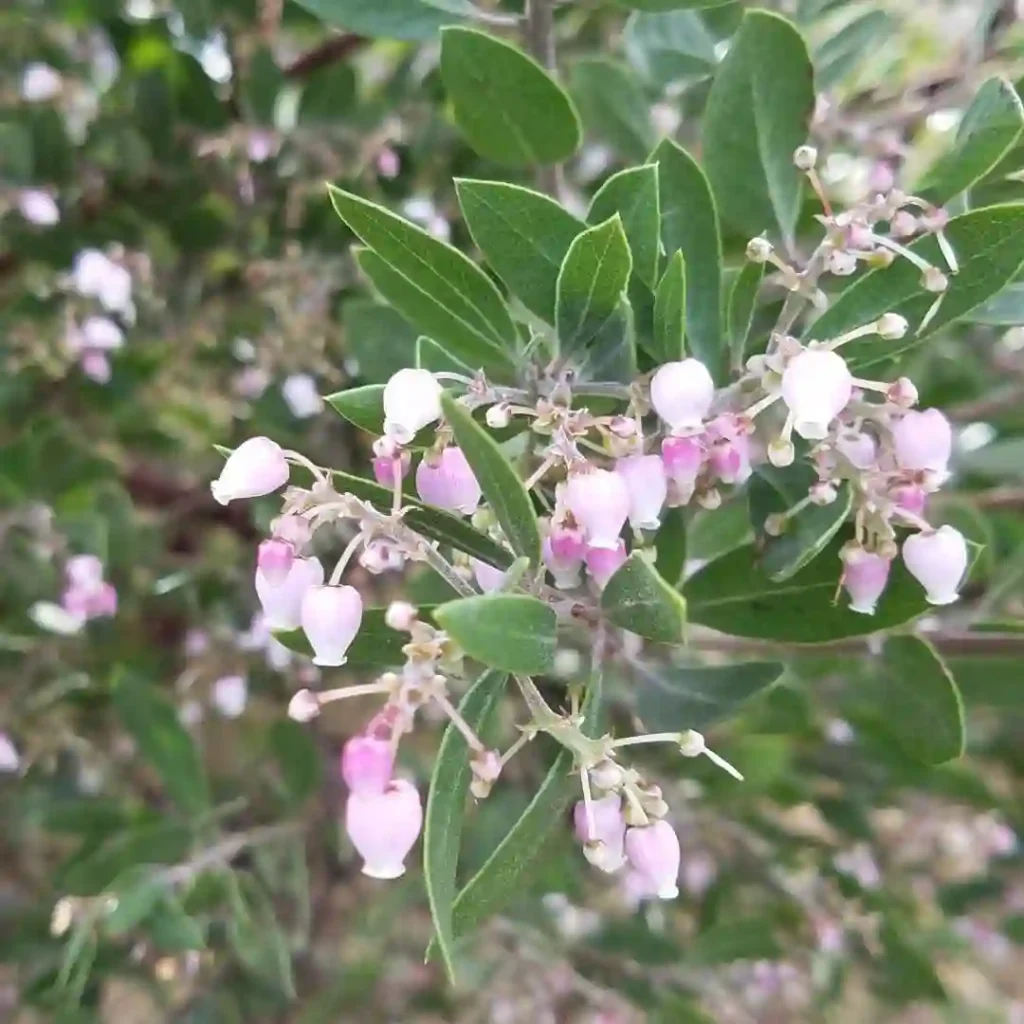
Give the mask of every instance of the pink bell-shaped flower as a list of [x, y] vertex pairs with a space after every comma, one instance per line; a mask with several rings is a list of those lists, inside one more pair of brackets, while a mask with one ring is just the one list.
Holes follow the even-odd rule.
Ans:
[[659, 417], [666, 423], [672, 433], [683, 433], [699, 430], [710, 409], [714, 396], [714, 382], [705, 365], [692, 357], [681, 361], [666, 363], [659, 368], [651, 379], [650, 388], [651, 403]]
[[856, 546], [849, 546], [843, 550], [842, 557], [844, 564], [842, 582], [850, 597], [850, 610], [858, 613], [870, 615], [875, 613], [877, 603], [886, 586], [891, 566], [890, 560]]
[[84, 350], [80, 358], [80, 366], [83, 373], [96, 383], [105, 384], [109, 382], [112, 376], [112, 367], [109, 359], [105, 352], [98, 350]]
[[232, 500], [263, 496], [271, 493], [284, 485], [289, 480], [289, 467], [282, 449], [277, 443], [266, 437], [249, 438], [232, 452], [225, 463], [218, 478], [211, 485], [211, 490], [216, 501], [226, 506]]
[[65, 567], [65, 574], [69, 583], [75, 587], [92, 589], [99, 586], [103, 580], [104, 570], [102, 562], [97, 556], [87, 554], [73, 556], [67, 560]]
[[409, 443], [421, 429], [439, 420], [442, 414], [441, 403], [442, 388], [432, 373], [425, 369], [403, 368], [395, 373], [387, 382], [383, 391], [384, 425], [385, 434], [401, 445]]
[[482, 493], [478, 482], [461, 449], [452, 445], [445, 448], [435, 459], [423, 458], [416, 470], [416, 485], [419, 496], [425, 503], [454, 512], [471, 515], [479, 504]]
[[422, 827], [423, 815], [419, 793], [409, 781], [399, 779], [391, 781], [381, 793], [371, 789], [358, 790], [351, 792], [346, 803], [345, 827], [350, 840], [364, 862], [362, 873], [372, 878], [389, 880], [401, 877], [405, 871], [405, 860], [415, 843]]
[[586, 546], [581, 532], [575, 529], [560, 527], [553, 524], [550, 533], [544, 539], [542, 547], [542, 556], [545, 564], [555, 579], [555, 584], [558, 589], [573, 589], [580, 584], [580, 573]]
[[394, 487], [397, 475], [404, 479], [408, 473], [411, 463], [411, 456], [409, 452], [402, 452], [398, 455], [393, 457], [385, 455], [375, 456], [372, 461], [372, 468], [376, 481], [383, 486]]
[[211, 694], [211, 699], [214, 706], [223, 717], [231, 719], [238, 718], [244, 711], [248, 701], [248, 686], [246, 677], [236, 674], [221, 677], [214, 682]]
[[474, 577], [482, 592], [486, 594], [498, 591], [504, 583], [505, 575], [504, 571], [474, 557], [471, 561]]
[[258, 548], [257, 557], [257, 563], [258, 569], [270, 585], [276, 587], [285, 581], [295, 559], [295, 548], [290, 542], [277, 537], [271, 537], [261, 542]]
[[938, 409], [928, 409], [923, 411], [907, 411], [893, 427], [892, 434], [897, 462], [901, 469], [916, 472], [927, 471], [945, 475], [952, 451], [953, 437], [951, 423]]
[[334, 667], [345, 664], [347, 651], [358, 632], [362, 621], [363, 603], [359, 592], [351, 586], [320, 585], [309, 588], [302, 598], [300, 613], [302, 627], [314, 651], [313, 663], [321, 666]]
[[781, 390], [782, 396], [794, 419], [794, 428], [797, 434], [809, 440], [821, 440], [827, 437], [829, 426], [849, 403], [853, 388], [853, 380], [845, 361], [835, 352], [825, 349], [808, 349], [793, 358], [786, 367], [782, 377]]
[[701, 469], [704, 457], [704, 449], [698, 438], [691, 436], [666, 438], [662, 443], [661, 453], [666, 472], [670, 479], [678, 485], [692, 488]]
[[611, 470], [593, 469], [571, 472], [565, 487], [565, 506], [582, 529], [590, 547], [615, 550], [619, 543], [619, 535], [630, 511], [631, 502], [628, 488], [623, 477]]
[[635, 455], [620, 459], [616, 465], [616, 470], [626, 483], [630, 502], [628, 515], [630, 524], [636, 529], [656, 530], [660, 525], [660, 512], [666, 500], [668, 485], [664, 464], [658, 455]]
[[316, 558], [295, 558], [283, 582], [274, 585], [258, 568], [255, 577], [255, 587], [264, 615], [267, 627], [278, 630], [292, 630], [300, 627], [302, 601], [308, 589], [323, 584], [324, 574], [322, 564]]
[[625, 837], [625, 853], [631, 866], [649, 880], [658, 897], [669, 900], [678, 896], [678, 877], [681, 859], [680, 841], [673, 828], [663, 819], [646, 826], [628, 828]]
[[609, 873], [616, 871], [625, 863], [624, 841], [626, 830], [626, 825], [621, 806], [621, 797], [615, 794], [590, 801], [594, 827], [592, 832], [589, 826], [586, 803], [580, 800], [574, 807], [574, 827], [577, 838], [584, 844], [585, 854], [589, 862], [600, 869]]
[[873, 437], [864, 431], [856, 433], [841, 433], [835, 442], [835, 446], [839, 453], [845, 457], [854, 468], [864, 470], [871, 468], [876, 462], [878, 455], [877, 445]]
[[616, 549], [602, 548], [591, 546], [586, 549], [585, 562], [588, 573], [601, 590], [628, 558], [624, 541], [619, 540]]
[[387, 787], [393, 772], [395, 756], [392, 744], [387, 740], [364, 735], [351, 737], [344, 745], [341, 758], [341, 773], [345, 783], [352, 792], [362, 792], [383, 793]]
[[87, 350], [111, 351], [119, 349], [124, 345], [124, 335], [120, 327], [109, 318], [100, 316], [90, 316], [83, 321], [80, 331], [80, 342]]
[[913, 534], [904, 541], [902, 552], [904, 562], [908, 570], [923, 586], [929, 603], [936, 605], [946, 605], [958, 600], [958, 590], [968, 565], [968, 551], [966, 541], [962, 534], [952, 526], [944, 525], [935, 530]]
[[924, 515], [927, 506], [928, 496], [924, 488], [914, 484], [898, 485], [890, 491], [890, 497], [897, 506], [912, 515], [920, 517]]

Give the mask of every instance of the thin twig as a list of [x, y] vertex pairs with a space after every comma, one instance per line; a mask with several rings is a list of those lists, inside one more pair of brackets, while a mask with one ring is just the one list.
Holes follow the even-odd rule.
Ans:
[[[556, 70], [556, 49], [552, 0], [526, 0], [524, 32], [527, 48], [537, 62], [550, 71]], [[537, 183], [540, 190], [559, 200], [564, 192], [564, 181], [561, 166], [557, 164], [538, 166], [536, 173]]]

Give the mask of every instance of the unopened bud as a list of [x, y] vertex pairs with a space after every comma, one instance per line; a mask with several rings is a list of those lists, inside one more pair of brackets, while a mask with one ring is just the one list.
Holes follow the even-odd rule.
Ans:
[[909, 326], [905, 317], [895, 313], [886, 313], [876, 321], [876, 331], [883, 340], [898, 340], [904, 338]]
[[687, 730], [679, 735], [679, 748], [681, 753], [687, 757], [696, 757], [702, 754], [706, 751], [706, 745], [703, 735], [695, 730]]
[[307, 722], [317, 717], [320, 712], [320, 701], [315, 693], [306, 688], [295, 693], [289, 702], [288, 715], [292, 720], [302, 723]]
[[409, 632], [417, 618], [417, 608], [409, 602], [395, 601], [389, 604], [385, 612], [385, 624], [391, 629], [403, 632]]
[[783, 468], [793, 464], [795, 457], [795, 449], [792, 443], [782, 438], [778, 438], [769, 443], [767, 450], [768, 461], [775, 467]]
[[817, 506], [826, 506], [834, 503], [837, 498], [837, 491], [835, 487], [827, 482], [818, 482], [809, 489], [809, 496], [811, 503]]
[[485, 417], [486, 424], [493, 429], [502, 429], [508, 426], [511, 421], [511, 411], [507, 404], [503, 403], [498, 403], [489, 407], [486, 412]]
[[699, 505], [705, 510], [712, 511], [722, 506], [722, 496], [720, 491], [714, 487], [709, 487], [697, 493], [696, 498]]
[[802, 145], [795, 150], [793, 156], [793, 164], [800, 170], [806, 172], [811, 170], [816, 166], [818, 158], [818, 153], [816, 148], [810, 145]]
[[841, 250], [833, 250], [828, 253], [826, 260], [826, 269], [835, 276], [850, 276], [857, 270], [857, 259], [854, 254]]
[[75, 903], [70, 897], [64, 897], [57, 901], [52, 912], [50, 922], [50, 934], [55, 937], [60, 937], [67, 933], [74, 921], [75, 915]]
[[886, 393], [887, 400], [905, 408], [909, 408], [917, 404], [919, 396], [918, 390], [912, 381], [906, 377], [900, 377], [891, 385]]
[[589, 771], [590, 780], [596, 788], [604, 790], [616, 790], [621, 786], [625, 776], [622, 768], [612, 760], [606, 759], [601, 761]]
[[782, 535], [786, 531], [788, 520], [785, 514], [777, 513], [767, 516], [764, 522], [764, 532], [769, 536], [777, 537]]
[[470, 784], [470, 792], [476, 799], [483, 799], [489, 795], [494, 783], [501, 774], [502, 764], [500, 754], [494, 750], [485, 750], [476, 754], [470, 764], [472, 776]]
[[774, 251], [772, 244], [767, 239], [762, 236], [753, 237], [747, 244], [746, 249], [746, 259], [756, 264], [764, 264], [770, 259]]
[[943, 293], [947, 290], [949, 282], [945, 274], [937, 267], [932, 266], [926, 269], [922, 276], [921, 282], [923, 287], [928, 291], [934, 293]]

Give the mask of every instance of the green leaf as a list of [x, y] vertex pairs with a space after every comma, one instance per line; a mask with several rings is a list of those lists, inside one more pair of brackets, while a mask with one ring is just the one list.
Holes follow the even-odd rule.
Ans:
[[680, 594], [662, 578], [644, 553], [635, 550], [609, 580], [601, 595], [601, 605], [611, 622], [622, 628], [651, 640], [671, 644], [682, 643], [686, 618], [686, 605]]
[[373, 384], [383, 384], [398, 370], [410, 365], [418, 333], [395, 309], [369, 299], [353, 298], [344, 303], [341, 312], [346, 354], [355, 357], [358, 364], [358, 376]]
[[489, 433], [474, 420], [468, 410], [445, 392], [441, 397], [444, 416], [479, 483], [482, 491], [514, 553], [526, 557], [535, 565], [539, 565], [541, 557], [541, 538], [536, 515], [530, 495], [513, 467]]
[[[435, 932], [435, 940], [451, 982], [455, 983], [452, 910], [457, 891], [456, 875], [462, 836], [463, 815], [471, 776], [469, 748], [460, 730], [451, 722], [444, 733], [436, 756], [428, 795], [423, 836], [424, 879]], [[505, 672], [489, 671], [480, 676], [460, 702], [459, 711], [462, 718], [478, 736], [483, 731], [503, 694], [508, 677]]]
[[[428, 507], [410, 497], [403, 497], [403, 503], [408, 509], [403, 520], [420, 533], [499, 568], [507, 568], [514, 559], [509, 550], [468, 524], [461, 518], [441, 510]], [[370, 503], [380, 511], [390, 512], [393, 498], [390, 488], [384, 488], [370, 480], [340, 471], [332, 471], [333, 486], [340, 493], [350, 493]]]
[[161, 951], [167, 953], [178, 953], [203, 950], [206, 946], [205, 931], [198, 921], [189, 916], [179, 900], [172, 895], [167, 895], [158, 905], [147, 921], [147, 930], [152, 943]]
[[732, 717], [750, 699], [774, 685], [784, 672], [785, 666], [776, 662], [748, 662], [717, 666], [636, 666], [637, 681], [634, 691], [636, 714], [648, 726], [664, 731], [703, 730], [719, 721]]
[[585, 59], [575, 63], [571, 69], [570, 86], [586, 127], [626, 158], [632, 160], [643, 160], [654, 142], [654, 135], [650, 121], [650, 106], [630, 69], [616, 62], [602, 59]]
[[[272, 723], [268, 735], [268, 744], [270, 752], [276, 761], [279, 772], [289, 796], [294, 804], [302, 804], [317, 791], [321, 783], [322, 769], [321, 755], [308, 729], [288, 718], [281, 718]], [[398, 665], [401, 661], [400, 655], [392, 664]]]
[[159, 880], [156, 869], [149, 865], [136, 865], [119, 876], [110, 887], [109, 894], [116, 899], [112, 909], [107, 911], [102, 918], [103, 932], [112, 937], [123, 936], [134, 930], [153, 913], [167, 893], [167, 885]]
[[442, 33], [440, 66], [442, 79], [453, 107], [455, 120], [472, 147], [482, 156], [508, 166], [519, 167], [560, 162], [573, 154], [581, 141], [578, 115], [569, 97], [558, 84], [539, 64], [516, 47], [483, 32], [465, 28], [447, 28]]
[[441, 28], [460, 20], [451, 13], [423, 0], [294, 0], [297, 4], [320, 18], [326, 23], [369, 37], [417, 41], [434, 39]]
[[887, 637], [878, 664], [862, 684], [883, 716], [883, 726], [908, 754], [927, 764], [937, 765], [960, 757], [964, 751], [964, 717], [961, 696], [952, 675], [935, 650], [924, 640], [915, 635]]
[[619, 214], [632, 257], [632, 272], [649, 288], [654, 289], [657, 283], [660, 252], [660, 214], [657, 164], [649, 164], [621, 171], [607, 179], [592, 199], [587, 216], [588, 223], [599, 224]]
[[761, 570], [755, 546], [740, 547], [708, 564], [687, 581], [684, 588], [690, 621], [736, 636], [799, 644], [817, 644], [847, 637], [867, 635], [904, 624], [929, 609], [920, 585], [910, 576], [899, 559], [893, 563], [887, 588], [873, 617], [853, 612], [844, 604], [835, 603], [841, 569], [839, 554], [843, 538], [835, 538], [819, 556], [789, 579], [780, 583], [770, 581]]
[[886, 11], [872, 10], [845, 25], [818, 48], [814, 60], [817, 87], [821, 91], [830, 90], [864, 63], [865, 57], [882, 37], [894, 29], [894, 20]]
[[[383, 434], [383, 422], [384, 418], [383, 401], [384, 384], [371, 384], [358, 387], [349, 388], [325, 396], [325, 400], [339, 415], [362, 431], [379, 436]], [[430, 443], [427, 438], [435, 433], [431, 428], [425, 428], [422, 439], [414, 439], [414, 446], [423, 446]]]
[[961, 318], [970, 323], [1001, 327], [1018, 326], [1024, 324], [1024, 283], [1010, 283], [986, 302]]
[[765, 521], [770, 516], [784, 513], [807, 497], [809, 488], [819, 477], [808, 463], [799, 462], [782, 470], [767, 463], [758, 467], [747, 486], [751, 520], [761, 550], [761, 568], [773, 581], [780, 582], [789, 579], [822, 551], [843, 525], [850, 511], [852, 496], [850, 487], [844, 483], [838, 488], [838, 496], [832, 504], [823, 506], [809, 504], [794, 515], [786, 518], [784, 532], [776, 537], [765, 532]]
[[756, 301], [764, 274], [765, 265], [747, 261], [736, 276], [730, 292], [727, 315], [727, 331], [733, 369], [739, 370], [743, 365], [756, 307]]
[[435, 373], [444, 372], [452, 372], [471, 376], [474, 372], [473, 368], [459, 360], [434, 340], [424, 336], [419, 336], [416, 341], [415, 358], [415, 368], [423, 368]]
[[765, 919], [754, 918], [743, 920], [725, 920], [716, 923], [699, 934], [693, 943], [690, 954], [693, 961], [700, 964], [730, 964], [740, 960], [753, 960], [776, 959], [780, 954], [779, 944], [775, 938], [771, 922]]
[[572, 243], [559, 272], [556, 289], [556, 324], [561, 354], [568, 357], [596, 343], [616, 314], [629, 279], [632, 263], [629, 247], [620, 218], [616, 215], [605, 222], [581, 233]]
[[[526, 809], [485, 863], [458, 894], [453, 907], [452, 928], [456, 939], [467, 934], [498, 912], [511, 900], [521, 897], [532, 869], [542, 862], [548, 843], [562, 833], [566, 809], [579, 789], [578, 781], [570, 774], [574, 765], [574, 756], [562, 747]], [[590, 681], [582, 709], [585, 720], [582, 731], [591, 738], [598, 734], [601, 685], [599, 677]]]
[[914, 189], [915, 193], [941, 206], [986, 176], [1020, 140], [1024, 129], [1024, 105], [1011, 83], [1004, 78], [994, 77], [984, 83], [963, 116], [952, 149], [933, 165]]
[[234, 875], [231, 889], [231, 914], [227, 926], [227, 940], [242, 966], [257, 980], [271, 986], [289, 999], [295, 999], [294, 973], [287, 939], [278, 922], [271, 899], [255, 879], [248, 876]]
[[788, 242], [792, 240], [801, 204], [802, 176], [793, 163], [793, 152], [807, 141], [808, 123], [815, 101], [813, 70], [804, 40], [788, 20], [767, 11], [748, 11], [715, 77], [706, 106], [703, 127], [703, 151], [706, 170], [724, 220], [749, 237], [775, 230]]
[[686, 326], [690, 353], [706, 365], [718, 381], [724, 380], [725, 366], [721, 319], [721, 243], [717, 210], [708, 180], [692, 157], [671, 140], [661, 141], [649, 159], [659, 164], [659, 182], [662, 218], [662, 239], [665, 252], [671, 256], [678, 250], [682, 252], [686, 270]]
[[260, 124], [272, 124], [277, 96], [285, 81], [284, 74], [278, 66], [270, 50], [265, 47], [261, 47], [254, 52], [243, 75], [241, 92], [249, 118]]
[[[462, 253], [400, 217], [375, 204], [332, 186], [328, 186], [334, 209], [357, 236], [371, 248], [376, 258], [367, 272], [389, 302], [427, 334], [450, 347], [460, 358], [509, 370], [514, 368], [509, 352], [515, 349], [518, 335], [504, 300], [488, 276]], [[396, 278], [410, 295], [402, 301], [394, 301], [389, 292]], [[380, 263], [388, 269], [380, 275]], [[377, 279], [384, 277], [384, 287]]]
[[733, 0], [616, 0], [620, 5], [642, 11], [655, 12], [688, 9], [703, 9], [724, 6]]
[[348, 63], [332, 63], [316, 70], [305, 80], [298, 110], [298, 119], [303, 122], [321, 122], [325, 124], [337, 123], [343, 120], [356, 99], [358, 83], [354, 68]]
[[709, 77], [718, 65], [715, 49], [716, 40], [698, 13], [686, 10], [662, 13], [638, 13], [629, 18], [624, 33], [624, 48], [631, 65], [655, 86], [662, 88], [680, 80]]
[[567, 252], [576, 237], [586, 226], [551, 198], [523, 187], [505, 183], [462, 179], [456, 181], [457, 195], [470, 233], [492, 269], [532, 313], [549, 323], [554, 323], [557, 276]]
[[176, 709], [156, 688], [124, 676], [115, 685], [113, 691], [114, 706], [124, 726], [136, 742], [140, 754], [157, 772], [168, 794], [183, 811], [191, 815], [200, 814], [210, 806], [207, 782], [200, 756], [189, 734], [180, 723]]
[[553, 609], [536, 598], [527, 595], [491, 594], [460, 599], [438, 606], [434, 613], [435, 620], [469, 656], [493, 668], [526, 675], [540, 675], [552, 670], [556, 645], [556, 617]]
[[653, 340], [653, 350], [651, 354], [658, 362], [679, 361], [685, 356], [686, 309], [686, 266], [682, 251], [677, 250], [672, 257], [658, 286], [655, 297]]
[[[841, 350], [852, 370], [900, 355], [955, 320], [964, 317], [1014, 280], [1024, 261], [1024, 204], [1010, 204], [972, 211], [951, 219], [944, 233], [959, 256], [959, 274], [949, 276], [949, 286], [939, 310], [924, 332], [917, 332], [914, 325], [919, 324], [936, 297], [922, 288], [920, 271], [904, 259], [897, 259], [890, 267], [871, 271], [847, 288], [832, 306], [805, 331], [806, 336], [826, 341], [891, 311], [906, 317], [912, 327], [901, 341], [886, 341], [875, 337], [851, 342]], [[934, 236], [914, 241], [909, 248], [933, 264], [945, 266]]]
[[[401, 665], [405, 659], [402, 649], [408, 642], [408, 634], [391, 629], [385, 622], [386, 607], [364, 609], [360, 630], [347, 652], [347, 667], [351, 669], [376, 669], [391, 668]], [[290, 650], [306, 656], [312, 656], [312, 650], [302, 629], [274, 631], [275, 639]], [[420, 618], [429, 619], [433, 612], [433, 606], [418, 606]]]
[[888, 914], [879, 933], [884, 951], [878, 959], [878, 969], [883, 973], [877, 985], [881, 993], [890, 1003], [899, 1005], [923, 1000], [946, 1002], [949, 998], [928, 953], [919, 950], [908, 936], [914, 925], [907, 923], [901, 928], [895, 914]]
[[673, 587], [678, 587], [682, 577], [687, 555], [687, 517], [685, 507], [666, 508], [662, 514], [662, 522], [655, 539], [656, 561], [656, 569], [661, 578]]

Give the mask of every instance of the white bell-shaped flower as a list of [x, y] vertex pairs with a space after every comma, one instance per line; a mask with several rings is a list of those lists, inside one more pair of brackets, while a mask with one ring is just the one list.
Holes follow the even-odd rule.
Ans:
[[659, 455], [632, 455], [621, 459], [616, 463], [616, 470], [625, 481], [630, 498], [629, 522], [636, 529], [657, 529], [660, 525], [660, 514], [667, 498], [668, 484], [664, 463]]
[[934, 531], [917, 533], [910, 536], [904, 541], [902, 552], [904, 562], [908, 570], [923, 586], [929, 603], [936, 605], [946, 605], [958, 600], [958, 590], [968, 565], [968, 551], [965, 537], [952, 526], [944, 525]]
[[853, 390], [853, 380], [845, 361], [837, 353], [824, 349], [808, 349], [798, 355], [787, 364], [783, 374], [781, 386], [782, 397], [794, 418], [794, 429], [801, 436], [809, 440], [821, 440], [827, 436], [830, 425], [848, 404]]
[[362, 873], [372, 878], [390, 880], [401, 877], [405, 871], [405, 860], [418, 838], [423, 822], [422, 805], [418, 791], [409, 781], [399, 779], [391, 781], [382, 792], [372, 788], [358, 789], [351, 792], [346, 803], [345, 828], [351, 841], [364, 862]]
[[651, 402], [656, 412], [674, 434], [699, 430], [710, 409], [715, 393], [714, 382], [708, 369], [696, 359], [690, 358], [681, 361], [666, 363], [657, 370], [650, 383]]
[[266, 627], [277, 630], [294, 630], [300, 626], [302, 601], [308, 589], [323, 584], [324, 572], [321, 564], [316, 558], [294, 558], [285, 578], [280, 582], [274, 583], [258, 568], [255, 577], [255, 587], [264, 615]]
[[211, 485], [211, 491], [216, 501], [226, 506], [230, 501], [268, 495], [288, 482], [290, 471], [283, 451], [277, 443], [266, 437], [249, 438], [232, 452], [225, 463], [218, 478]]
[[631, 503], [629, 491], [623, 476], [608, 470], [591, 468], [584, 470], [571, 472], [565, 488], [565, 504], [577, 524], [583, 529], [590, 547], [616, 549], [619, 544], [619, 535], [630, 511]]
[[678, 837], [673, 828], [665, 820], [658, 820], [646, 826], [628, 828], [625, 837], [625, 852], [631, 866], [649, 881], [658, 897], [668, 899], [678, 896], [678, 877], [681, 859], [681, 851]]
[[409, 443], [419, 430], [440, 419], [442, 388], [432, 373], [424, 369], [404, 368], [393, 374], [384, 387], [383, 398], [385, 434], [401, 444]]
[[301, 625], [314, 651], [313, 663], [322, 666], [340, 666], [347, 661], [347, 651], [358, 632], [361, 625], [363, 610], [362, 598], [355, 588], [345, 585], [340, 586], [324, 585], [311, 587], [303, 596], [301, 607]]
[[941, 411], [933, 408], [921, 411], [909, 411], [891, 428], [897, 462], [901, 469], [911, 471], [930, 471], [937, 474], [945, 474], [952, 453], [953, 435], [951, 424]]

